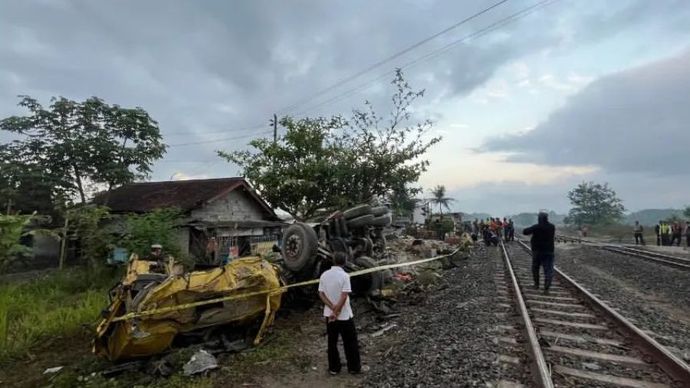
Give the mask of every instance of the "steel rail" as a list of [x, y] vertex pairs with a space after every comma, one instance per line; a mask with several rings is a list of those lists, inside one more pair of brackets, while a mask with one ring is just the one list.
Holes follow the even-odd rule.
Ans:
[[679, 269], [690, 270], [690, 260], [679, 257], [653, 252], [622, 246], [612, 245], [602, 246], [602, 249], [644, 259], [649, 261], [656, 262], [677, 268]]
[[509, 274], [514, 294], [523, 323], [524, 332], [528, 340], [526, 343], [527, 349], [533, 360], [531, 367], [534, 382], [538, 387], [549, 388], [554, 387], [550, 372], [539, 343], [534, 325], [533, 325], [525, 302], [506, 249], [502, 240], [500, 244], [503, 252], [504, 262]]
[[680, 257], [649, 251], [638, 249], [616, 244], [596, 242], [588, 240], [561, 235], [556, 235], [555, 237], [557, 241], [584, 243], [593, 246], [609, 251], [640, 258], [653, 262], [684, 270], [690, 270], [690, 260]]
[[[646, 354], [654, 360], [664, 372], [677, 381], [683, 383], [683, 386], [690, 386], [690, 367], [683, 361], [672, 353], [666, 348], [633, 324], [627, 319], [610, 307], [556, 267], [554, 269], [555, 275], [572, 289], [576, 291], [585, 303], [591, 308], [601, 313], [617, 325], [637, 346], [639, 350]], [[531, 253], [531, 249], [522, 241], [518, 240], [518, 243], [525, 249]]]

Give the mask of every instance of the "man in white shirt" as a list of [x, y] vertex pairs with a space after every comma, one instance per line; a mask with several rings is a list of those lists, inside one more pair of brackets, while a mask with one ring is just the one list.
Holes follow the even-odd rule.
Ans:
[[346, 261], [347, 257], [343, 252], [337, 252], [334, 256], [334, 265], [321, 275], [318, 288], [319, 296], [324, 304], [324, 318], [326, 316], [328, 340], [328, 352], [329, 374], [334, 375], [341, 371], [341, 362], [337, 347], [338, 337], [342, 336], [347, 363], [348, 371], [354, 374], [362, 373], [357, 335], [349, 299], [351, 288], [349, 275], [342, 268]]

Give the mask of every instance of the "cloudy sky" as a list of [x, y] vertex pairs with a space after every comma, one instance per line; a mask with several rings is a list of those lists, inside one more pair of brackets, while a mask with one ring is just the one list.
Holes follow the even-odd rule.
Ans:
[[498, 215], [543, 209], [567, 212], [566, 191], [583, 180], [609, 182], [630, 209], [677, 207], [690, 203], [690, 3], [684, 0], [634, 1], [558, 0], [529, 9], [540, 1], [511, 0], [343, 84], [339, 82], [500, 1], [389, 0], [385, 1], [170, 1], [138, 1], [0, 0], [0, 117], [20, 113], [16, 95], [27, 94], [46, 102], [52, 95], [80, 99], [95, 95], [123, 106], [142, 106], [158, 121], [170, 150], [155, 166], [153, 180], [232, 176], [238, 168], [219, 159], [214, 151], [242, 149], [252, 137], [269, 136], [268, 122], [273, 113], [303, 116], [347, 113], [369, 99], [381, 113], [389, 111], [391, 71], [401, 66], [413, 87], [428, 91], [415, 109], [416, 119], [432, 118], [435, 132], [445, 139], [428, 154], [432, 165], [420, 182], [423, 187], [445, 184], [458, 210], [491, 212]]

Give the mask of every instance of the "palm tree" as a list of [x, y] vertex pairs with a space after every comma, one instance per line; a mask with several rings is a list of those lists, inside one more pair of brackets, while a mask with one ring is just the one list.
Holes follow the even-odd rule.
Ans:
[[431, 190], [432, 198], [430, 199], [432, 203], [439, 205], [439, 211], [442, 216], [442, 208], [444, 207], [449, 210], [449, 203], [456, 200], [446, 196], [446, 190], [445, 186], [441, 185], [437, 185], [436, 187]]

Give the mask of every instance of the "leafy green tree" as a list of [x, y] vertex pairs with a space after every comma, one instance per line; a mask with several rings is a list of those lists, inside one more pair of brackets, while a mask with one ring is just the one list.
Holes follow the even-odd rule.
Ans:
[[92, 97], [82, 102], [76, 102], [62, 97], [52, 98], [50, 106], [46, 109], [33, 98], [22, 95], [19, 104], [30, 112], [28, 116], [13, 116], [0, 120], [0, 130], [11, 131], [21, 138], [0, 146], [0, 164], [4, 171], [1, 183], [6, 194], [16, 190], [20, 183], [28, 178], [20, 173], [24, 171], [42, 172], [44, 181], [53, 183], [53, 196], [78, 197], [83, 204], [87, 201], [87, 185], [105, 185], [108, 189], [149, 175], [153, 162], [162, 157], [166, 150], [157, 123], [141, 108], [124, 108], [117, 105], [110, 105], [98, 98]]
[[[116, 237], [111, 231], [103, 226], [111, 217], [108, 207], [91, 205], [83, 205], [74, 207], [64, 212], [67, 228], [63, 228], [59, 231], [61, 239], [66, 239], [63, 243], [67, 241], [78, 241], [79, 252], [78, 253], [78, 258], [89, 265], [93, 268], [103, 265], [111, 251], [115, 247]], [[64, 257], [60, 258], [60, 268], [64, 263]], [[64, 256], [64, 248], [60, 254]]]
[[391, 208], [394, 214], [399, 217], [407, 217], [412, 215], [418, 201], [410, 195], [410, 193], [406, 190], [394, 190], [390, 195], [389, 201], [390, 199]]
[[119, 243], [123, 247], [127, 249], [130, 253], [136, 253], [140, 256], [147, 255], [150, 251], [151, 244], [161, 244], [165, 253], [169, 254], [178, 259], [184, 259], [182, 247], [179, 244], [177, 234], [177, 227], [182, 214], [179, 209], [169, 208], [167, 209], [157, 209], [151, 212], [142, 214], [131, 214], [126, 216], [124, 230], [124, 234]]
[[442, 208], [450, 209], [450, 202], [454, 201], [454, 199], [446, 196], [446, 187], [442, 185], [438, 185], [431, 190], [432, 198], [429, 200], [434, 204], [439, 206], [439, 211], [442, 216]]
[[689, 219], [690, 219], [690, 206], [686, 206], [686, 207], [683, 212], [684, 216]]
[[31, 220], [31, 216], [25, 215], [4, 215], [0, 214], [0, 273], [4, 273], [11, 264], [14, 261], [21, 257], [30, 253], [30, 248], [20, 244], [20, 239], [25, 233], [25, 228]]
[[431, 121], [411, 123], [411, 107], [414, 101], [423, 96], [423, 91], [412, 91], [399, 69], [392, 83], [396, 90], [392, 98], [393, 108], [390, 117], [385, 120], [379, 117], [367, 101], [365, 110], [355, 110], [349, 120], [341, 116], [297, 119], [285, 116], [280, 122], [287, 132], [275, 142], [268, 139], [259, 139], [249, 142], [254, 151], [225, 152], [219, 151], [220, 156], [240, 166], [245, 176], [270, 204], [285, 210], [299, 219], [308, 219], [322, 209], [342, 208], [356, 203], [369, 201], [373, 197], [388, 197], [393, 193], [412, 195], [418, 193], [419, 189], [409, 187], [426, 169], [429, 163], [423, 157], [430, 147], [440, 141], [441, 137], [428, 137]]
[[603, 185], [592, 182], [583, 182], [568, 193], [568, 197], [573, 207], [569, 212], [568, 218], [568, 223], [580, 226], [585, 224], [592, 225], [601, 225], [610, 224], [619, 221], [623, 216], [625, 209], [621, 201], [617, 196], [615, 191], [609, 187], [607, 183]]

